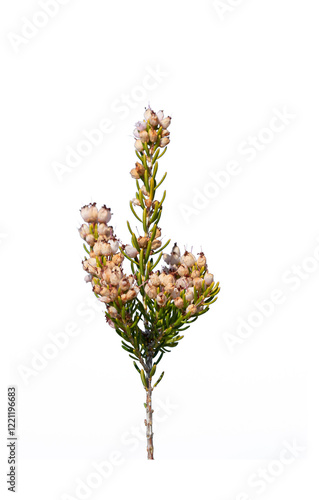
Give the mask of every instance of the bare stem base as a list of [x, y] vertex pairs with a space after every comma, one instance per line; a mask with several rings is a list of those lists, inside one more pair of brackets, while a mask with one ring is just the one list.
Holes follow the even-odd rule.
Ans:
[[153, 460], [154, 458], [153, 436], [152, 423], [153, 425], [152, 418], [153, 411], [152, 408], [152, 391], [153, 389], [151, 385], [151, 380], [149, 380], [148, 383], [148, 388], [146, 391], [146, 417], [145, 422], [146, 428], [147, 450], [147, 458]]

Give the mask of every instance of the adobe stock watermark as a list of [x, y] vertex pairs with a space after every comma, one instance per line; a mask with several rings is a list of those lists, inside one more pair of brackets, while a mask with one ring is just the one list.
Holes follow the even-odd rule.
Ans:
[[255, 300], [251, 309], [246, 317], [238, 316], [236, 319], [237, 324], [232, 333], [228, 331], [223, 333], [222, 337], [230, 353], [233, 354], [237, 348], [245, 343], [252, 337], [256, 330], [262, 326], [264, 322], [272, 317], [281, 305], [283, 305], [291, 295], [299, 290], [302, 286], [314, 273], [318, 271], [319, 265], [319, 236], [316, 237], [317, 245], [310, 256], [309, 254], [298, 264], [294, 264], [282, 274], [280, 285], [270, 291], [263, 300]]
[[292, 464], [303, 457], [307, 449], [305, 446], [299, 444], [295, 438], [290, 442], [285, 440], [282, 444], [282, 447], [276, 459], [272, 460], [264, 467], [259, 467], [257, 471], [253, 473], [248, 477], [245, 490], [237, 494], [234, 500], [251, 500], [262, 495], [277, 482], [280, 477], [284, 475], [287, 470]]
[[60, 13], [61, 7], [69, 3], [71, 0], [38, 0], [38, 7], [36, 11], [28, 17], [21, 17], [21, 26], [19, 32], [10, 31], [7, 36], [11, 46], [15, 53], [19, 53], [23, 47], [29, 44], [31, 40], [38, 36], [42, 31], [51, 21], [54, 18]]
[[0, 247], [7, 238], [9, 236], [5, 233], [0, 233]]
[[276, 139], [277, 136], [283, 133], [296, 118], [296, 114], [289, 112], [286, 106], [281, 109], [275, 108], [272, 111], [272, 115], [266, 126], [262, 128], [255, 134], [249, 136], [238, 145], [237, 149], [238, 157], [228, 162], [223, 169], [216, 171], [211, 170], [207, 173], [211, 180], [206, 180], [202, 188], [193, 188], [193, 195], [191, 201], [187, 203], [180, 203], [178, 207], [180, 212], [186, 223], [188, 223], [192, 217], [197, 216], [205, 209], [226, 189], [230, 186], [232, 180], [244, 172], [244, 165], [253, 162], [260, 155], [267, 150]]
[[[91, 469], [84, 478], [77, 477], [74, 482], [73, 490], [72, 494], [64, 492], [61, 496], [61, 500], [87, 500], [91, 498], [98, 489], [105, 486], [115, 471], [127, 463], [127, 458], [139, 449], [141, 445], [145, 446], [145, 426], [143, 422], [138, 425], [132, 425], [129, 430], [124, 432], [121, 436], [119, 449], [113, 450], [109, 453], [106, 459], [100, 462], [93, 461]], [[154, 430], [156, 433], [157, 424], [165, 422], [169, 416], [170, 418], [179, 406], [172, 403], [168, 397], [165, 401], [155, 397], [154, 403], [153, 424]]]
[[229, 13], [231, 13], [244, 3], [245, 0], [212, 0], [212, 3], [213, 7], [219, 18], [219, 19], [223, 20], [228, 17]]
[[28, 361], [23, 364], [22, 363], [17, 366], [18, 373], [23, 383], [27, 386], [47, 368], [55, 362], [61, 353], [67, 349], [72, 344], [72, 340], [79, 336], [83, 333], [85, 325], [91, 325], [99, 315], [103, 320], [103, 304], [99, 303], [95, 297], [89, 297], [85, 300], [77, 305], [75, 317], [66, 322], [62, 328], [55, 332], [49, 332], [47, 340], [39, 349], [32, 349], [28, 355]]
[[100, 146], [109, 134], [113, 133], [116, 128], [116, 122], [124, 120], [129, 116], [132, 110], [138, 107], [140, 102], [147, 102], [150, 92], [157, 89], [169, 75], [166, 71], [163, 71], [158, 64], [156, 67], [147, 66], [143, 77], [140, 84], [133, 86], [128, 93], [123, 93], [111, 103], [110, 110], [115, 116], [114, 120], [108, 116], [101, 119], [94, 128], [89, 130], [85, 129], [82, 132], [82, 136], [76, 141], [74, 145], [68, 145], [64, 153], [64, 161], [53, 161], [51, 165], [54, 172], [59, 182], [63, 181], [65, 177], [75, 171], [87, 157], [91, 155], [95, 149]]

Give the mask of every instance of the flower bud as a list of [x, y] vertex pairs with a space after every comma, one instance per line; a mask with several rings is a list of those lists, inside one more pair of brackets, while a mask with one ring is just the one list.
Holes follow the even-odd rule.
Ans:
[[129, 257], [133, 259], [138, 255], [138, 251], [132, 246], [130, 245], [126, 245], [124, 249], [124, 250]]
[[175, 297], [174, 303], [177, 308], [182, 309], [184, 305], [184, 302], [182, 298], [181, 297], [177, 297], [176, 299]]
[[113, 238], [112, 237], [109, 241], [111, 248], [112, 253], [115, 254], [118, 252], [119, 248], [119, 241], [117, 239]]
[[206, 258], [203, 252], [202, 251], [199, 255], [199, 256], [197, 260], [197, 264], [200, 270], [202, 267], [206, 267]]
[[146, 130], [144, 130], [139, 133], [140, 137], [140, 140], [144, 143], [148, 143], [149, 141], [149, 136]]
[[136, 206], [141, 206], [141, 205], [140, 201], [136, 198], [135, 198], [131, 200], [133, 205]]
[[133, 137], [134, 135], [135, 139], [139, 139], [140, 137], [140, 133], [138, 129], [139, 128], [135, 128], [133, 132]]
[[93, 246], [95, 242], [95, 238], [92, 234], [88, 234], [85, 239], [86, 241], [90, 246], [91, 247]]
[[152, 127], [149, 131], [149, 137], [151, 142], [154, 143], [157, 141], [157, 133]]
[[166, 264], [170, 265], [171, 261], [171, 255], [165, 253], [164, 255], [163, 253], [163, 258]]
[[141, 140], [139, 139], [138, 138], [135, 142], [135, 149], [140, 152], [144, 151], [143, 150], [143, 145]]
[[145, 121], [140, 121], [135, 124], [136, 128], [139, 132], [146, 129], [146, 125], [147, 125]]
[[155, 112], [153, 111], [152, 110], [151, 115], [149, 119], [150, 125], [153, 127], [157, 127], [158, 123], [159, 123], [158, 118]]
[[193, 304], [191, 304], [187, 307], [186, 312], [187, 313], [191, 313], [191, 315], [192, 315], [196, 314], [197, 310], [197, 307]]
[[187, 288], [185, 295], [185, 297], [188, 302], [191, 302], [194, 298], [194, 288], [192, 287], [188, 289]]
[[187, 278], [182, 277], [182, 278], [177, 279], [176, 282], [176, 287], [183, 289], [186, 289], [188, 287], [188, 283]]
[[157, 290], [155, 286], [151, 286], [148, 284], [146, 284], [145, 287], [145, 292], [149, 298], [154, 299], [157, 297]]
[[157, 295], [156, 299], [157, 303], [160, 307], [166, 306], [165, 305], [167, 301], [167, 298], [165, 294], [162, 292], [161, 292]]
[[195, 278], [200, 277], [200, 271], [198, 269], [194, 269], [191, 274], [191, 278]]
[[206, 273], [204, 277], [204, 279], [206, 286], [210, 286], [214, 281], [214, 275], [210, 273]]
[[110, 220], [111, 218], [111, 210], [112, 209], [108, 208], [104, 205], [105, 206], [102, 206], [98, 212], [98, 222], [107, 224]]
[[85, 276], [84, 281], [87, 283], [93, 282], [92, 281], [93, 276], [91, 274], [87, 274], [89, 275]]
[[114, 255], [113, 254], [112, 261], [116, 266], [120, 266], [122, 263], [124, 259], [124, 255], [122, 253], [118, 253]]
[[189, 274], [189, 270], [188, 269], [185, 265], [182, 265], [178, 267], [177, 272], [181, 277], [186, 276]]
[[160, 125], [164, 128], [162, 129], [167, 129], [169, 126], [171, 122], [171, 116], [170, 118], [169, 116], [165, 118], [160, 121]]
[[151, 249], [154, 250], [155, 250], [161, 247], [162, 244], [160, 240], [155, 239], [155, 241], [154, 239], [151, 245]]
[[133, 168], [130, 172], [131, 177], [135, 179], [140, 179], [140, 175], [137, 170], [136, 168]]
[[187, 277], [185, 278], [187, 282], [187, 287], [192, 287], [193, 285], [193, 279], [191, 277]]
[[169, 293], [170, 295], [174, 292], [175, 286], [173, 283], [167, 283], [165, 286], [165, 292]]
[[86, 236], [90, 234], [90, 230], [88, 225], [83, 223], [79, 229], [79, 233], [82, 239], [86, 240]]
[[119, 287], [121, 290], [121, 291], [125, 292], [130, 289], [130, 282], [127, 277], [123, 277], [119, 283]]
[[135, 169], [138, 173], [140, 176], [144, 176], [145, 168], [141, 163], [137, 162], [135, 164]]
[[164, 118], [164, 114], [163, 110], [161, 110], [157, 112], [157, 116], [160, 123], [161, 123], [161, 122]]
[[98, 215], [98, 211], [96, 207], [96, 203], [91, 204], [87, 205], [86, 205], [82, 207], [80, 211], [81, 215], [85, 222], [92, 223], [97, 222]]
[[161, 135], [163, 137], [169, 136], [170, 134], [170, 132], [168, 130], [164, 129], [163, 128]]
[[120, 269], [116, 267], [111, 271], [110, 276], [110, 284], [114, 286], [118, 286], [122, 277], [122, 273]]
[[157, 238], [161, 237], [161, 228], [157, 227], [155, 235], [155, 238]]
[[83, 261], [83, 269], [88, 272], [92, 274], [96, 274], [96, 266], [97, 268], [96, 259], [94, 258], [90, 258], [88, 259]]
[[149, 239], [148, 237], [139, 237], [138, 239], [138, 243], [139, 247], [144, 249], [145, 248], [147, 247]]
[[113, 232], [113, 228], [112, 226], [108, 226], [104, 223], [102, 223], [98, 225], [98, 234], [101, 235], [109, 237], [112, 236]]
[[144, 184], [141, 188], [141, 190], [144, 196], [149, 197], [149, 194]]
[[167, 274], [163, 279], [163, 283], [165, 286], [169, 284], [169, 283], [171, 284], [175, 284], [175, 279], [173, 275], [171, 274]]
[[133, 299], [137, 296], [137, 291], [134, 289], [130, 290], [129, 290], [126, 295], [127, 296], [127, 300], [129, 301]]
[[202, 284], [204, 283], [204, 279], [202, 278], [195, 278], [193, 281], [195, 289], [199, 291], [202, 290]]
[[151, 208], [153, 203], [151, 199], [148, 198], [144, 200], [144, 203], [145, 205], [148, 209]]
[[160, 279], [158, 275], [156, 274], [152, 274], [150, 277], [149, 282], [151, 286], [155, 286], [156, 287], [160, 286]]
[[117, 299], [118, 295], [118, 291], [116, 287], [115, 286], [111, 286], [108, 290], [108, 294], [107, 295], [109, 298], [111, 302]]
[[173, 290], [172, 292], [171, 290], [171, 296], [174, 300], [175, 298], [180, 296], [180, 292], [178, 288], [175, 287]]
[[106, 318], [106, 321], [109, 326], [114, 329], [115, 329], [115, 325], [113, 321], [108, 318]]
[[162, 148], [166, 146], [170, 143], [170, 139], [167, 137], [163, 137], [162, 139], [161, 137], [160, 143], [160, 147], [162, 147]]
[[100, 302], [107, 303], [109, 303], [113, 301], [108, 297], [110, 296], [102, 296], [99, 298]]
[[93, 249], [96, 255], [110, 256], [112, 252], [111, 247], [111, 246], [108, 242], [108, 240], [106, 236], [99, 236], [97, 243], [94, 245]]
[[146, 109], [144, 113], [144, 117], [147, 122], [151, 117], [152, 113], [152, 111], [150, 107], [149, 107], [147, 108]]
[[180, 249], [177, 245], [177, 243], [175, 243], [173, 249], [172, 248], [172, 253], [175, 254], [180, 257], [181, 254]]
[[111, 317], [114, 318], [118, 317], [118, 313], [115, 307], [111, 306], [110, 308], [109, 306], [108, 312]]

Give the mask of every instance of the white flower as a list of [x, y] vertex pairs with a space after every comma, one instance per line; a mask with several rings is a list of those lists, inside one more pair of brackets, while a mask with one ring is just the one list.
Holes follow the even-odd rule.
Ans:
[[80, 228], [79, 229], [79, 233], [82, 239], [86, 239], [86, 237], [89, 233], [90, 235], [90, 230], [88, 225], [86, 224], [82, 224]]
[[204, 279], [202, 278], [194, 278], [193, 282], [194, 284], [195, 289], [199, 291], [203, 290], [202, 289], [202, 284], [204, 283]]
[[200, 270], [202, 267], [206, 267], [206, 258], [203, 252], [201, 252], [197, 260], [197, 264]]
[[161, 123], [161, 122], [164, 118], [164, 114], [163, 110], [161, 110], [157, 112], [157, 116], [160, 123]]
[[187, 307], [186, 312], [186, 313], [190, 313], [190, 315], [194, 315], [197, 311], [197, 307], [193, 304], [191, 304]]
[[169, 126], [171, 122], [171, 117], [167, 116], [169, 117], [163, 118], [164, 119], [160, 120], [160, 125], [164, 128], [162, 129], [167, 129]]
[[214, 281], [214, 275], [210, 273], [206, 273], [204, 277], [205, 284], [208, 286], [210, 286]]
[[112, 253], [115, 254], [118, 252], [119, 248], [119, 241], [114, 238], [110, 239], [109, 241], [111, 248]]
[[132, 246], [130, 245], [126, 245], [125, 248], [125, 252], [130, 258], [134, 258], [138, 255], [138, 251]]
[[140, 121], [135, 124], [136, 128], [135, 130], [139, 131], [138, 132], [142, 131], [146, 129], [146, 125], [147, 125], [145, 121]]
[[176, 299], [175, 297], [174, 303], [177, 308], [182, 309], [184, 304], [184, 302], [182, 298], [181, 297], [177, 297]]
[[146, 284], [145, 287], [145, 292], [149, 298], [154, 299], [157, 297], [157, 290], [155, 286], [151, 286], [148, 284]]
[[93, 223], [97, 222], [98, 212], [97, 208], [95, 203], [87, 205], [86, 205], [82, 207], [80, 211], [81, 215], [85, 222], [92, 223]]
[[150, 118], [152, 114], [152, 111], [150, 107], [148, 107], [144, 113], [144, 117], [147, 122]]
[[194, 266], [196, 260], [193, 254], [190, 253], [186, 251], [183, 256], [182, 255], [181, 261], [186, 267], [190, 268]]
[[176, 286], [183, 289], [186, 289], [188, 285], [188, 282], [186, 278], [182, 277], [176, 280]]
[[135, 142], [135, 149], [140, 152], [144, 151], [143, 150], [143, 144], [141, 140], [139, 139], [138, 138]]
[[125, 277], [121, 279], [119, 283], [119, 287], [121, 290], [121, 291], [125, 292], [130, 289], [130, 282], [128, 278], [126, 277]]
[[159, 277], [156, 273], [151, 275], [149, 281], [151, 285], [151, 286], [155, 286], [156, 287], [160, 286], [161, 282]]
[[144, 130], [139, 133], [141, 141], [147, 143], [149, 140], [149, 136], [146, 130]]
[[95, 238], [92, 234], [88, 234], [85, 239], [86, 241], [90, 246], [91, 247], [93, 246], [95, 242]]
[[175, 287], [173, 290], [172, 292], [171, 290], [171, 296], [174, 300], [175, 298], [180, 296], [180, 292], [178, 288]]
[[171, 261], [171, 255], [164, 253], [163, 256], [163, 260], [164, 260], [166, 264], [170, 265]]
[[164, 147], [168, 145], [170, 142], [170, 141], [169, 137], [163, 137], [162, 139], [161, 137], [160, 143], [160, 147]]
[[178, 267], [177, 272], [181, 277], [186, 276], [189, 274], [188, 268], [184, 265], [182, 265]]
[[195, 288], [191, 287], [186, 290], [185, 297], [188, 302], [191, 302], [194, 298], [194, 289]]
[[105, 206], [101, 207], [98, 213], [98, 222], [107, 224], [110, 221], [111, 217], [111, 210], [104, 205]]
[[111, 306], [112, 307], [109, 307], [108, 311], [109, 315], [113, 318], [116, 318], [118, 315], [118, 313], [115, 307]]
[[165, 306], [166, 302], [167, 302], [167, 298], [165, 294], [162, 292], [158, 294], [156, 300], [159, 306], [161, 307]]
[[98, 233], [99, 235], [103, 235], [108, 237], [112, 236], [113, 232], [113, 227], [111, 226], [107, 226], [106, 224], [102, 223], [98, 225]]

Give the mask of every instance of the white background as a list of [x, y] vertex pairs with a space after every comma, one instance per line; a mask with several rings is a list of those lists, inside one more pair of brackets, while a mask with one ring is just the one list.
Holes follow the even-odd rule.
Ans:
[[[1, 196], [0, 227], [1, 288], [1, 497], [6, 496], [7, 451], [6, 446], [6, 386], [18, 385], [18, 498], [38, 500], [86, 498], [153, 498], [198, 497], [206, 500], [297, 499], [319, 495], [317, 481], [318, 453], [315, 432], [317, 394], [319, 237], [318, 216], [318, 5], [314, 0], [299, 2], [288, 0], [163, 1], [153, 2], [71, 0], [56, 8], [55, 16], [43, 17], [44, 8], [35, 0], [1, 2]], [[168, 173], [166, 184], [168, 193], [161, 225], [165, 236], [196, 252], [205, 251], [211, 271], [222, 284], [219, 299], [209, 312], [189, 329], [178, 347], [163, 358], [164, 381], [153, 391], [157, 422], [154, 432], [155, 462], [147, 462], [144, 438], [144, 392], [138, 375], [115, 332], [106, 326], [100, 305], [84, 281], [82, 242], [76, 230], [80, 223], [79, 208], [90, 201], [111, 206], [117, 235], [128, 243], [127, 218], [133, 221], [127, 201], [134, 196], [134, 182], [128, 173], [135, 161], [132, 131], [148, 103], [172, 116], [171, 144], [159, 167]], [[112, 120], [111, 131], [72, 168], [56, 169], [57, 162], [66, 165], [66, 153], [85, 139], [84, 132], [98, 128], [102, 120]], [[53, 359], [38, 358], [49, 352], [53, 337], [68, 330], [68, 346], [58, 349]], [[94, 475], [94, 464], [112, 460], [116, 463], [105, 478]], [[298, 445], [298, 451], [289, 464], [280, 461], [287, 443]], [[79, 484], [92, 484], [85, 494], [76, 489]], [[223, 185], [212, 184], [212, 176], [218, 172]], [[235, 162], [236, 173], [226, 174], [230, 162]], [[259, 137], [255, 147], [247, 152], [247, 143]], [[268, 475], [256, 485], [256, 477], [268, 469]], [[280, 112], [290, 116], [284, 122], [275, 118]], [[137, 427], [143, 438], [132, 437]], [[257, 313], [263, 303], [265, 313]]]

